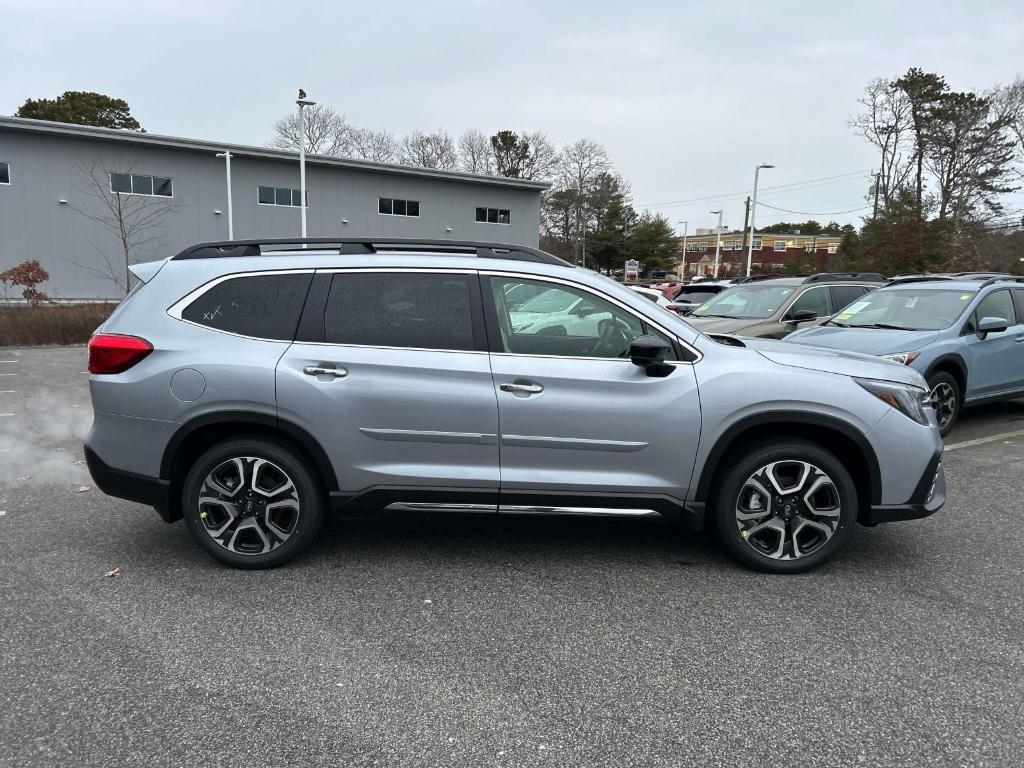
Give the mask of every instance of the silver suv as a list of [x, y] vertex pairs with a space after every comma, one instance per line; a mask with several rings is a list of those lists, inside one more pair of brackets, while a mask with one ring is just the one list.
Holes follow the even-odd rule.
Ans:
[[694, 530], [709, 525], [732, 555], [753, 568], [777, 572], [803, 571], [826, 561], [842, 546], [853, 526], [928, 516], [945, 502], [942, 445], [923, 377], [912, 368], [878, 358], [759, 340], [704, 336], [678, 317], [608, 278], [523, 246], [443, 241], [300, 240], [199, 244], [167, 260], [133, 267], [139, 284], [89, 342], [90, 383], [95, 419], [84, 449], [96, 485], [111, 495], [152, 505], [167, 522], [183, 519], [200, 546], [222, 563], [250, 569], [282, 564], [311, 543], [327, 510], [451, 510], [480, 513], [671, 515]]

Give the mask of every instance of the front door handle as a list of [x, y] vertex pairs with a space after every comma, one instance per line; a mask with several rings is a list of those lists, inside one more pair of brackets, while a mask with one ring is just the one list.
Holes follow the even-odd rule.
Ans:
[[307, 366], [303, 368], [303, 373], [310, 376], [319, 376], [323, 375], [335, 378], [345, 377], [348, 373], [346, 369], [342, 368], [325, 367], [317, 366]]
[[1017, 343], [1024, 343], [1024, 335], [1020, 335], [1016, 337], [1015, 337], [1014, 341]]
[[499, 385], [500, 391], [515, 393], [537, 394], [543, 391], [543, 386], [535, 383], [503, 383]]

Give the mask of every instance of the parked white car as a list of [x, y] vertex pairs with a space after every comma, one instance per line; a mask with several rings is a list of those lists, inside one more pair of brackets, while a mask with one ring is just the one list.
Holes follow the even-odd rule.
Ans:
[[601, 321], [610, 319], [610, 314], [584, 298], [580, 298], [561, 290], [552, 288], [543, 291], [522, 304], [509, 314], [513, 333], [524, 334], [566, 335], [575, 337], [592, 336], [600, 336], [602, 330]]
[[636, 292], [667, 310], [678, 313], [678, 306], [669, 300], [662, 291], [656, 289], [637, 286], [630, 286], [631, 289]]

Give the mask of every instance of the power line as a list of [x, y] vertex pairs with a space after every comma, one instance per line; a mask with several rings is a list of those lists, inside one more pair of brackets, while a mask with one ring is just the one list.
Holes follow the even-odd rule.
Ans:
[[773, 206], [760, 202], [756, 203], [760, 207], [770, 208], [774, 210], [793, 214], [813, 216], [829, 216], [857, 212], [865, 210], [871, 207], [870, 205], [863, 205], [857, 208], [847, 210], [824, 212], [815, 212], [797, 211]]
[[[826, 181], [839, 180], [860, 176], [874, 169], [863, 169], [857, 171], [831, 176], [823, 177], [768, 187], [759, 188], [761, 192], [797, 187]], [[702, 202], [750, 194], [748, 190], [740, 192], [705, 196], [687, 199], [646, 204], [638, 204], [638, 207], [647, 208], [675, 206], [693, 202]]]

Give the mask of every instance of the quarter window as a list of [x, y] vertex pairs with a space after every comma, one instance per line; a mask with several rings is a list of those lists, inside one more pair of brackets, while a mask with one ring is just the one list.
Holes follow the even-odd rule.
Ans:
[[5, 162], [0, 162], [0, 184], [10, 185], [10, 168], [9, 163]]
[[337, 273], [333, 278], [325, 314], [325, 339], [327, 343], [372, 346], [468, 351], [474, 349], [469, 274], [381, 273]]
[[229, 279], [214, 286], [186, 307], [181, 314], [182, 319], [218, 330], [264, 339], [292, 341], [312, 275], [307, 273], [242, 276]]
[[114, 193], [143, 195], [148, 196], [173, 197], [173, 186], [171, 178], [139, 174], [110, 173], [110, 190]]
[[511, 214], [509, 209], [503, 209], [480, 207], [476, 207], [476, 221], [482, 223], [510, 224], [510, 218]]
[[[489, 280], [501, 338], [501, 350], [507, 353], [552, 355], [571, 357], [613, 358], [627, 358], [630, 345], [637, 337], [647, 334], [669, 339], [635, 315], [589, 292], [556, 283], [493, 276]], [[519, 305], [510, 304], [508, 297], [525, 291], [527, 286], [534, 296]], [[670, 353], [668, 359], [675, 360], [675, 355]]]
[[[281, 188], [266, 186], [258, 186], [258, 203], [262, 205], [273, 205], [289, 207], [302, 207], [302, 196], [300, 190], [289, 188]], [[308, 202], [308, 192], [307, 194], [307, 204]]]
[[378, 213], [384, 215], [393, 215], [400, 216], [419, 217], [420, 201], [378, 197]]

